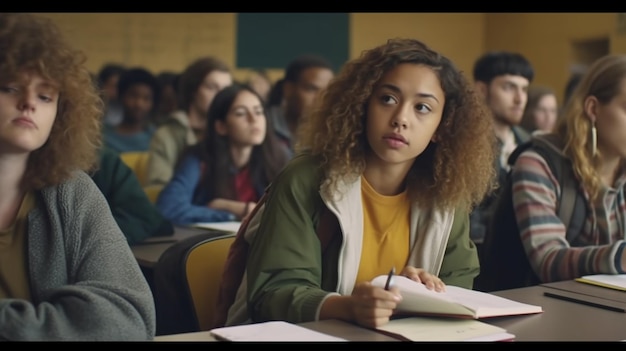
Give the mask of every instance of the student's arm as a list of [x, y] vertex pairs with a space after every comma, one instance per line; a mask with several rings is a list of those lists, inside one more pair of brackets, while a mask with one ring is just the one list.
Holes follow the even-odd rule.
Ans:
[[208, 207], [218, 210], [226, 211], [234, 214], [240, 219], [241, 219], [248, 215], [252, 210], [257, 203], [225, 199], [223, 198], [216, 198], [209, 202]]
[[193, 223], [230, 221], [238, 219], [235, 214], [225, 211], [210, 208], [205, 204], [194, 204], [192, 201], [194, 192], [200, 180], [201, 172], [201, 164], [200, 159], [192, 155], [188, 155], [182, 162], [175, 172], [173, 177], [160, 193], [157, 200], [157, 207], [162, 214], [176, 225], [188, 225]]
[[[58, 196], [51, 196], [47, 209], [33, 210], [29, 216], [29, 258], [32, 301], [20, 299], [0, 299], [0, 339], [19, 341], [132, 341], [151, 340], [155, 334], [155, 308], [151, 291], [121, 231], [110, 213], [106, 200], [88, 175], [83, 174], [73, 190], [67, 190]], [[52, 210], [53, 215], [44, 214]], [[58, 219], [49, 222], [49, 218]]]
[[[556, 208], [557, 194], [557, 182], [545, 160], [536, 152], [529, 150], [522, 153], [518, 158], [512, 172], [513, 184], [513, 203], [516, 210], [516, 217], [525, 250], [531, 265], [541, 281], [546, 282], [574, 279], [583, 275], [624, 273], [620, 266], [621, 254], [626, 244], [623, 239], [612, 243], [605, 242], [598, 245], [591, 242], [586, 246], [578, 247], [573, 247], [566, 241], [566, 228], [558, 216]], [[590, 233], [581, 233], [580, 239], [588, 237]]]

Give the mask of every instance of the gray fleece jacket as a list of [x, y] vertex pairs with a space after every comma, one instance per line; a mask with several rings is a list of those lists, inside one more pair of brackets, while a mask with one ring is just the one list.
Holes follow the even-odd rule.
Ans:
[[90, 177], [85, 172], [78, 172], [74, 177], [57, 186], [46, 188], [36, 193], [36, 206], [28, 213], [27, 256], [31, 301], [19, 299], [0, 299], [0, 340], [23, 341], [102, 341], [151, 340], [155, 334], [155, 308], [151, 291], [130, 249], [125, 237], [116, 223], [104, 197]]

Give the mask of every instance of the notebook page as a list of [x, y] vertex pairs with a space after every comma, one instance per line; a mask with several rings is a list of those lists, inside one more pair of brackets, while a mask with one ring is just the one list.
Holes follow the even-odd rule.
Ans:
[[595, 275], [587, 275], [576, 279], [576, 281], [591, 284], [614, 289], [626, 291], [626, 274], [618, 274], [614, 275], [604, 274], [597, 274]]
[[[475, 314], [477, 318], [500, 315], [511, 315], [543, 312], [541, 307], [512, 300], [488, 293], [455, 286], [447, 285], [445, 292], [439, 292], [427, 289], [424, 284], [416, 282], [402, 276], [394, 276], [395, 284], [400, 290], [404, 298], [398, 305], [398, 309], [412, 312], [433, 313], [455, 315], [471, 315]], [[380, 276], [371, 281], [373, 285], [382, 286], [387, 276]], [[467, 312], [472, 310], [474, 313]]]
[[196, 223], [191, 226], [198, 228], [230, 232], [236, 233], [241, 225], [241, 221], [230, 221], [226, 222], [216, 222]]
[[446, 293], [451, 300], [464, 305], [477, 312], [478, 317], [483, 317], [499, 315], [510, 315], [542, 312], [542, 307], [524, 303], [502, 297], [488, 293], [474, 290], [466, 289], [454, 286], [446, 286]]
[[510, 334], [507, 333], [505, 329], [476, 320], [472, 319], [440, 318], [418, 317], [412, 317], [408, 318], [395, 319], [382, 326], [377, 329], [399, 335], [401, 335], [411, 341], [468, 341], [472, 340], [479, 341], [494, 341], [506, 339], [511, 339]]
[[211, 333], [218, 339], [230, 341], [255, 342], [326, 342], [347, 341], [347, 340], [322, 333], [290, 323], [282, 321], [271, 321], [260, 323], [250, 324], [212, 329]]

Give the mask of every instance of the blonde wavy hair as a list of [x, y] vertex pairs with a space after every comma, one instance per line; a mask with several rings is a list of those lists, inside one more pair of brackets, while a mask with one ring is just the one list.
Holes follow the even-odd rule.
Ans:
[[445, 95], [445, 103], [441, 122], [435, 133], [437, 142], [429, 144], [422, 154], [415, 160], [407, 178], [407, 186], [410, 198], [425, 207], [446, 208], [462, 206], [469, 210], [479, 203], [488, 192], [495, 188], [495, 171], [493, 166], [496, 148], [496, 141], [490, 115], [485, 106], [476, 95], [465, 77], [448, 58], [434, 51], [418, 40], [397, 38], [365, 52], [358, 58], [348, 62], [319, 96], [315, 106], [299, 130], [297, 151], [306, 150], [320, 159], [323, 177], [321, 190], [329, 194], [336, 190], [339, 181], [358, 177], [363, 173], [368, 145], [365, 133], [365, 120], [367, 104], [376, 85], [386, 72], [403, 63], [421, 64], [430, 67], [438, 77]]
[[42, 147], [34, 151], [30, 155], [23, 185], [28, 189], [38, 189], [59, 183], [69, 178], [72, 172], [76, 170], [90, 171], [96, 168], [98, 163], [98, 150], [101, 145], [101, 122], [103, 103], [96, 90], [92, 77], [84, 65], [86, 59], [84, 55], [70, 46], [55, 23], [50, 19], [29, 14], [4, 13], [0, 15], [0, 83], [5, 84], [19, 79], [23, 73], [35, 73], [55, 83], [59, 89], [59, 97], [56, 118], [47, 141]]
[[[598, 150], [596, 156], [592, 156], [591, 120], [584, 110], [584, 104], [587, 97], [594, 96], [602, 104], [608, 104], [617, 95], [621, 93], [626, 76], [626, 55], [620, 54], [614, 54], [602, 57], [593, 63], [576, 87], [566, 105], [562, 114], [557, 122], [555, 131], [564, 141], [564, 152], [572, 162], [574, 171], [576, 175], [592, 201], [598, 198], [602, 182], [599, 174], [596, 170], [602, 153]], [[625, 168], [624, 160], [620, 167]]]

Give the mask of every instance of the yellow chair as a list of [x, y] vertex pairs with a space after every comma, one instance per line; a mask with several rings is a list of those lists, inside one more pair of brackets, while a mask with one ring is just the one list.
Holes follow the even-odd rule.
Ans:
[[137, 177], [139, 181], [142, 186], [146, 184], [147, 180], [147, 170], [149, 154], [147, 151], [134, 151], [130, 152], [121, 152], [120, 157], [124, 163], [130, 167], [133, 171]]
[[163, 185], [147, 185], [149, 186], [144, 186], [143, 189], [147, 196], [153, 204], [156, 204], [157, 199], [160, 192], [163, 188]]
[[236, 234], [232, 233], [226, 233], [226, 234], [207, 239], [198, 243], [189, 250], [185, 260], [185, 278], [187, 286], [195, 312], [198, 325], [201, 331], [209, 330], [212, 326], [218, 294], [225, 262], [231, 245], [235, 238]]

